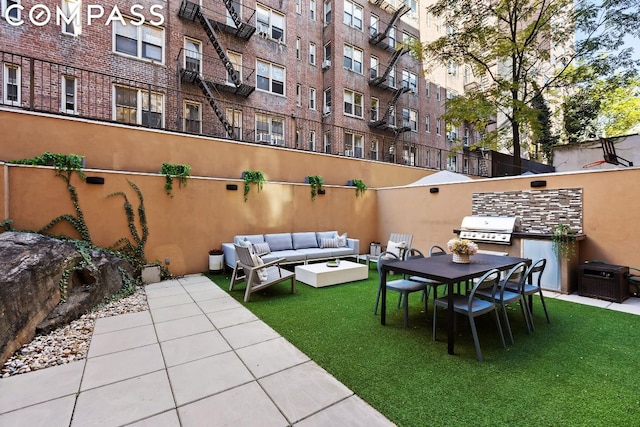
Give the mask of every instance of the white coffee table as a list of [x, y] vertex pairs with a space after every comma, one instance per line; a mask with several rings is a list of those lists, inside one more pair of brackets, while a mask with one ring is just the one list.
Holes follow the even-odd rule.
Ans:
[[368, 269], [366, 265], [348, 261], [341, 260], [338, 267], [329, 267], [326, 262], [322, 262], [304, 265], [299, 265], [295, 267], [296, 280], [306, 284], [317, 288], [354, 281], [363, 280], [368, 279]]

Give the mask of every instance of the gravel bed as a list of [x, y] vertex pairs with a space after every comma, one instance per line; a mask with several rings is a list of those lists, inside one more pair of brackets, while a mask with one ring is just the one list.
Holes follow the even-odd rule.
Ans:
[[37, 335], [32, 342], [24, 345], [6, 362], [0, 371], [0, 378], [5, 378], [11, 376], [85, 359], [88, 352], [96, 318], [109, 317], [121, 314], [138, 312], [148, 310], [146, 295], [143, 287], [138, 287], [134, 294], [106, 305], [82, 316], [78, 319], [45, 335]]

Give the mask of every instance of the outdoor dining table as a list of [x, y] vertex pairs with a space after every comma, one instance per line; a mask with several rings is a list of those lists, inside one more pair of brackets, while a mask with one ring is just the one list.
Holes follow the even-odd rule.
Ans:
[[466, 264], [453, 263], [452, 254], [413, 259], [402, 261], [392, 261], [382, 265], [381, 289], [382, 293], [381, 312], [381, 324], [386, 325], [386, 280], [388, 271], [431, 279], [447, 285], [448, 304], [447, 321], [448, 353], [454, 355], [454, 312], [453, 308], [454, 296], [454, 284], [464, 282], [481, 276], [492, 269], [507, 270], [522, 262], [531, 265], [531, 259], [487, 254], [478, 253], [470, 257], [470, 263]]

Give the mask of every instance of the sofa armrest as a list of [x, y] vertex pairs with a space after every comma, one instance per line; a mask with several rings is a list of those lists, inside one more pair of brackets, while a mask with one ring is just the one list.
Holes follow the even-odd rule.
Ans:
[[224, 261], [227, 266], [231, 269], [234, 269], [236, 264], [236, 255], [235, 248], [233, 243], [224, 243], [223, 245], [222, 243], [222, 248], [224, 255]]
[[359, 255], [359, 239], [357, 239], [347, 238], [347, 247], [351, 248], [353, 251], [354, 255]]

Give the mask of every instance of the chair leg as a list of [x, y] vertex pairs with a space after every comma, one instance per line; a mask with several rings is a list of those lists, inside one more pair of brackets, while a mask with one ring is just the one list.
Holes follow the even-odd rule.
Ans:
[[409, 309], [408, 304], [408, 293], [404, 293], [403, 298], [404, 296], [404, 326], [405, 328], [408, 327], [408, 313]]
[[539, 291], [541, 302], [541, 303], [543, 307], [548, 324], [549, 323], [551, 323], [550, 320], [546, 305], [545, 300], [542, 294], [542, 290]]
[[527, 332], [527, 334], [530, 334], [533, 330], [531, 325], [530, 318], [530, 314], [528, 306], [526, 302], [526, 299], [522, 294], [519, 303], [523, 317], [525, 321]]
[[399, 309], [401, 306], [403, 297], [403, 293], [399, 293], [397, 308]]
[[377, 313], [377, 309], [378, 307], [381, 294], [381, 287], [379, 286], [376, 299], [374, 310], [374, 315], [378, 314]]
[[506, 345], [502, 328], [499, 318], [499, 315], [497, 309], [493, 311], [494, 312], [496, 323], [499, 334], [501, 341], [502, 347], [506, 349]]
[[469, 316], [469, 321], [471, 329], [475, 347], [477, 355], [478, 360], [481, 362], [483, 361], [483, 358], [479, 343], [475, 322], [473, 316]]
[[501, 308], [506, 325], [506, 327], [510, 340], [511, 344], [514, 344], [514, 341], [507, 312], [506, 310], [506, 306], [503, 304], [501, 304]]
[[435, 341], [436, 341], [437, 320], [437, 306], [438, 305], [434, 304], [433, 317], [433, 325], [432, 340]]
[[527, 322], [528, 331], [531, 332], [535, 330], [535, 326], [534, 326], [532, 313], [530, 305], [527, 301], [527, 296], [523, 294], [521, 304], [524, 303], [526, 315], [528, 323]]

